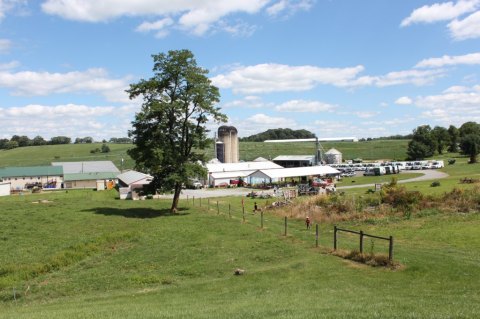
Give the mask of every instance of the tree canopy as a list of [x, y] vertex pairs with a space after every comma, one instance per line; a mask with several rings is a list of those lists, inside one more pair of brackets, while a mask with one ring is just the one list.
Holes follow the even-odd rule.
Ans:
[[176, 212], [182, 184], [188, 183], [190, 177], [205, 172], [201, 163], [205, 161], [203, 153], [196, 150], [204, 149], [207, 145], [207, 121], [212, 120], [218, 122], [224, 122], [227, 118], [216, 105], [219, 101], [220, 96], [218, 88], [214, 87], [206, 75], [208, 71], [198, 66], [192, 52], [188, 50], [177, 50], [159, 54], [152, 55], [154, 63], [153, 72], [153, 77], [147, 80], [143, 79], [131, 85], [127, 91], [131, 99], [142, 97], [143, 101], [142, 108], [132, 123], [133, 128], [128, 135], [133, 139], [134, 147], [129, 151], [129, 155], [135, 160], [137, 169], [142, 170], [154, 176], [153, 186], [155, 189], [174, 190], [174, 196], [171, 208], [172, 212]]

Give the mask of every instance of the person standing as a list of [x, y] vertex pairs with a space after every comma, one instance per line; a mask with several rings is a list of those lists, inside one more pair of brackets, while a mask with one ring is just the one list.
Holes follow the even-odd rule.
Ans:
[[307, 215], [305, 222], [307, 230], [311, 228], [310, 227], [311, 222], [308, 216]]

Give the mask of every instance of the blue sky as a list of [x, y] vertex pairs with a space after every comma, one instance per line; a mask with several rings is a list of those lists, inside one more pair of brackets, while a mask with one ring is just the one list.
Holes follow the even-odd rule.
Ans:
[[[154, 0], [0, 0], [0, 138], [9, 138], [13, 135], [42, 136], [46, 138], [61, 135], [72, 137], [92, 136], [97, 140], [126, 136], [136, 112], [140, 111], [140, 101], [130, 101], [125, 93], [129, 84], [152, 75], [152, 54], [178, 49], [189, 49], [195, 54], [198, 64], [210, 71], [209, 76], [221, 93], [220, 107], [229, 118], [229, 124], [237, 127], [240, 136], [246, 136], [272, 128], [308, 129], [320, 137], [354, 136], [359, 138], [407, 134], [419, 125], [459, 126], [466, 121], [480, 121], [480, 0], [438, 1], [388, 0]], [[214, 131], [218, 125], [211, 122], [210, 126]]]

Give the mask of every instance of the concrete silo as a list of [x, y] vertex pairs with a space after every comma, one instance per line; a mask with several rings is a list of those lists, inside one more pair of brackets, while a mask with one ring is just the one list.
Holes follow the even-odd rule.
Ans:
[[216, 142], [217, 154], [217, 158], [223, 163], [237, 163], [239, 160], [239, 151], [238, 132], [236, 128], [232, 126], [221, 126], [218, 130], [218, 141]]

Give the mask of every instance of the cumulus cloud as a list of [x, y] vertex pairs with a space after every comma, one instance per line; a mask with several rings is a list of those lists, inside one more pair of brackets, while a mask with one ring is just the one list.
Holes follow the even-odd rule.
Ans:
[[476, 38], [480, 38], [480, 11], [478, 11], [461, 20], [456, 19], [450, 22], [448, 25], [449, 30], [452, 37], [457, 40], [463, 40]]
[[94, 93], [101, 94], [110, 101], [123, 102], [128, 100], [125, 90], [128, 86], [128, 78], [118, 79], [110, 79], [105, 69], [97, 68], [95, 69], [89, 69], [83, 72], [79, 71], [64, 73], [55, 73], [26, 71], [16, 72], [0, 71], [0, 87], [13, 89], [13, 95], [23, 95], [28, 96], [37, 95], [42, 96], [51, 94], [66, 93]]
[[411, 105], [413, 103], [412, 99], [406, 96], [405, 96], [398, 98], [395, 102], [395, 104], [402, 105]]
[[17, 61], [11, 61], [11, 62], [0, 64], [0, 71], [10, 70], [14, 69], [20, 65], [21, 64]]
[[68, 104], [51, 106], [47, 105], [30, 104], [25, 106], [19, 107], [3, 108], [0, 114], [0, 126], [5, 137], [9, 137], [13, 135], [26, 135], [32, 137], [39, 135], [45, 138], [61, 135], [72, 137], [84, 136], [91, 136], [98, 140], [107, 139], [111, 137], [121, 137], [126, 136], [135, 112], [138, 111], [138, 106], [131, 104], [124, 105], [120, 107], [106, 106], [92, 106], [73, 104]]
[[336, 108], [334, 105], [329, 104], [318, 101], [296, 100], [292, 100], [285, 102], [276, 106], [275, 109], [280, 112], [307, 112], [311, 113], [326, 112], [330, 112]]
[[470, 88], [463, 87], [463, 90], [449, 90], [437, 95], [422, 96], [415, 99], [415, 105], [420, 108], [424, 109], [422, 114], [423, 116], [442, 123], [446, 125], [451, 124], [459, 125], [467, 121], [473, 121], [480, 122], [480, 116], [480, 92], [479, 87], [475, 86]]
[[222, 105], [223, 108], [264, 108], [271, 107], [274, 105], [271, 103], [267, 103], [263, 101], [260, 97], [256, 96], [250, 96], [250, 95], [242, 98], [224, 103]]
[[[160, 0], [102, 0], [100, 6], [98, 0], [85, 0], [81, 1], [71, 0], [46, 0], [42, 5], [42, 9], [45, 13], [59, 16], [65, 19], [89, 22], [103, 22], [122, 17], [161, 17], [162, 19], [152, 22], [144, 22], [141, 26], [159, 34], [154, 24], [167, 18], [172, 18], [171, 22], [177, 27], [197, 35], [203, 35], [213, 27], [218, 28], [225, 26], [225, 31], [236, 34], [252, 29], [246, 28], [244, 23], [228, 24], [221, 20], [236, 13], [253, 14], [261, 12], [269, 4], [271, 0], [200, 0], [182, 1]], [[291, 8], [307, 8], [308, 0], [288, 1]], [[164, 24], [160, 35], [165, 34]]]
[[13, 10], [24, 7], [27, 3], [27, 1], [25, 0], [0, 0], [0, 20], [1, 20], [6, 17], [7, 13], [11, 12]]
[[172, 25], [174, 22], [171, 18], [167, 17], [168, 18], [161, 19], [154, 22], [144, 22], [137, 27], [135, 31], [142, 32], [146, 32], [155, 31], [156, 33], [156, 37], [159, 38], [164, 37], [169, 34], [168, 33], [168, 27]]
[[396, 85], [411, 84], [418, 86], [431, 84], [437, 79], [445, 76], [446, 71], [442, 69], [420, 70], [415, 69], [402, 71], [390, 72], [384, 75], [376, 76], [357, 76], [365, 69], [361, 65], [353, 67], [341, 68], [324, 68], [310, 65], [300, 66], [292, 66], [280, 64], [267, 63], [250, 66], [236, 66], [230, 71], [228, 71], [224, 74], [220, 74], [211, 78], [213, 84], [218, 87], [225, 89], [232, 89], [234, 93], [247, 94], [257, 94], [277, 92], [295, 92], [311, 90], [318, 85], [332, 85], [338, 87], [352, 88], [366, 86], [372, 86], [383, 87]]
[[238, 66], [228, 73], [215, 76], [211, 79], [214, 85], [223, 88], [231, 88], [236, 93], [251, 94], [275, 92], [286, 91], [303, 91], [311, 89], [318, 84], [329, 84], [337, 86], [347, 86], [351, 81], [355, 79], [356, 75], [364, 69], [362, 66], [358, 66], [349, 68], [322, 68], [308, 65], [304, 66], [292, 66], [272, 63], [270, 64], [260, 64], [252, 66]]
[[273, 16], [285, 15], [288, 16], [292, 15], [298, 11], [307, 11], [313, 6], [314, 2], [313, 0], [280, 0], [275, 3], [267, 8], [266, 11], [268, 15]]
[[480, 53], [476, 52], [477, 53], [472, 53], [464, 55], [457, 56], [453, 56], [445, 55], [439, 58], [433, 58], [425, 59], [416, 64], [415, 68], [437, 68], [446, 66], [463, 65], [476, 65], [480, 64]]
[[431, 23], [441, 21], [446, 21], [454, 19], [464, 14], [469, 13], [474, 11], [480, 7], [480, 0], [460, 0], [455, 3], [451, 1], [442, 3], [435, 3], [431, 5], [426, 5], [416, 9], [411, 13], [409, 17], [405, 18], [401, 23], [402, 27], [408, 26], [412, 24], [419, 23]]

